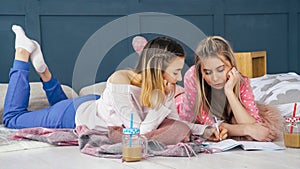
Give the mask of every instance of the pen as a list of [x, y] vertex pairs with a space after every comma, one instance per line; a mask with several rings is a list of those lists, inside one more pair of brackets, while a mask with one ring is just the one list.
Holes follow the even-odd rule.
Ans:
[[[219, 127], [218, 126], [218, 122], [216, 116], [213, 116], [214, 124], [216, 128], [218, 133], [220, 133]], [[221, 138], [220, 136], [220, 140], [223, 140]]]

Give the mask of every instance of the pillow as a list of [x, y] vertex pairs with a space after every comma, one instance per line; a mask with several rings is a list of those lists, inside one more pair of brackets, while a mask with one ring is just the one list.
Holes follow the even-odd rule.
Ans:
[[[260, 103], [273, 105], [277, 107], [280, 111], [283, 116], [290, 116], [293, 111], [294, 103], [296, 103], [300, 109], [300, 77], [298, 74], [290, 72], [292, 73], [272, 74], [267, 74], [261, 77], [255, 78], [250, 79], [251, 84], [256, 101]], [[300, 116], [300, 112], [298, 110], [297, 115]]]
[[88, 94], [93, 94], [102, 95], [103, 92], [106, 86], [106, 82], [100, 82], [98, 83], [84, 87], [79, 91], [79, 96], [87, 95]]
[[[49, 105], [46, 95], [42, 87], [42, 83], [40, 82], [30, 82], [30, 88], [31, 88], [30, 92], [30, 96], [28, 110], [37, 110], [43, 108], [50, 106]], [[0, 84], [0, 125], [2, 122], [2, 117], [4, 106], [4, 102], [7, 89], [8, 85], [7, 83], [2, 83], [4, 84]], [[62, 87], [68, 98], [77, 97], [78, 95], [73, 89], [68, 86], [64, 85], [62, 85]]]

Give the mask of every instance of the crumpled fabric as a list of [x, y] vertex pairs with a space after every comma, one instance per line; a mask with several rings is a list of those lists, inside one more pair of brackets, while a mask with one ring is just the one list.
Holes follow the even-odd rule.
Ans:
[[[112, 158], [122, 158], [122, 143], [114, 143], [109, 139], [107, 131], [101, 131], [96, 129], [89, 129], [87, 126], [83, 125], [82, 126], [78, 126], [74, 129], [53, 129], [37, 127], [38, 128], [27, 128], [18, 130], [17, 132], [10, 136], [11, 139], [18, 140], [22, 140], [27, 139], [39, 141], [46, 142], [53, 145], [62, 146], [79, 146], [80, 152], [86, 154], [97, 157]], [[172, 145], [166, 145], [154, 140], [148, 140], [148, 152], [143, 158], [154, 156], [185, 157], [197, 156], [198, 153], [211, 153], [209, 149], [202, 145], [203, 140], [199, 137], [193, 136], [192, 141], [185, 143], [180, 143]]]

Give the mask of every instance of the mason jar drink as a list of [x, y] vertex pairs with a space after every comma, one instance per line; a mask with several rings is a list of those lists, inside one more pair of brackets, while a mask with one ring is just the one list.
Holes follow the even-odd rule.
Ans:
[[287, 117], [285, 118], [284, 129], [284, 144], [286, 147], [299, 148], [300, 148], [300, 117]]
[[146, 155], [147, 153], [147, 141], [146, 137], [140, 135], [140, 130], [137, 128], [125, 128], [123, 129], [122, 144], [122, 156], [123, 160], [128, 162], [139, 161], [142, 159], [143, 155]]

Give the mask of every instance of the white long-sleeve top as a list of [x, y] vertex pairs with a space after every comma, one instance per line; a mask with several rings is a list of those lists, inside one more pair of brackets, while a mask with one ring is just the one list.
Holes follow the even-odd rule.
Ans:
[[[125, 84], [111, 84], [108, 79], [104, 92], [101, 97], [97, 100], [92, 101], [88, 101], [80, 105], [76, 112], [75, 121], [76, 125], [86, 125], [90, 128], [101, 127], [105, 130], [109, 126], [120, 126], [124, 125], [126, 128], [130, 128], [130, 121], [131, 113], [133, 113], [133, 127], [140, 128], [140, 133], [143, 134], [147, 133], [153, 130], [157, 129], [164, 119], [167, 118], [181, 121], [180, 120], [177, 110], [176, 110], [174, 98], [170, 96], [169, 97], [164, 105], [157, 109], [152, 109], [141, 105], [139, 99], [140, 101], [141, 88], [133, 85]], [[190, 128], [193, 134], [198, 135], [203, 135], [204, 129], [207, 127], [204, 125], [196, 124], [185, 122]]]

